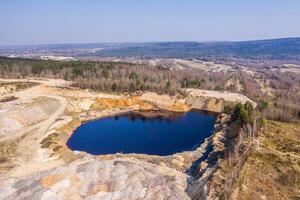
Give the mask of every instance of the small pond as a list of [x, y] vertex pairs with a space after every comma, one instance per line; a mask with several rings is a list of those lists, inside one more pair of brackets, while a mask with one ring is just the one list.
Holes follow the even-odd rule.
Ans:
[[157, 111], [137, 112], [124, 114], [117, 116], [104, 118], [84, 123], [74, 131], [67, 144], [71, 150], [83, 151], [95, 155], [99, 155], [119, 153], [131, 153], [166, 156], [167, 155], [171, 155], [179, 152], [195, 150], [208, 137], [212, 134], [215, 119], [214, 115], [194, 110], [186, 113], [159, 112]]

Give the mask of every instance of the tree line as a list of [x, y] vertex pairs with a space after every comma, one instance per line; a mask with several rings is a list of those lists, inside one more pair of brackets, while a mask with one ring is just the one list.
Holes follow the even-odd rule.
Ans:
[[82, 88], [87, 88], [99, 91], [126, 92], [147, 91], [151, 91], [159, 93], [173, 94], [179, 94], [183, 92], [182, 88], [192, 88], [213, 89], [217, 88], [222, 89], [226, 82], [231, 77], [220, 72], [210, 73], [198, 70], [190, 69], [182, 71], [177, 71], [159, 66], [151, 66], [144, 64], [135, 64], [123, 62], [84, 61], [62, 61], [19, 59], [6, 58], [2, 57], [0, 60], [0, 73], [2, 77], [30, 77], [59, 78], [74, 81], [74, 86]]
[[[144, 64], [135, 64], [124, 62], [84, 61], [58, 61], [0, 57], [0, 76], [7, 78], [21, 78], [32, 77], [57, 78], [74, 81], [74, 86], [81, 88], [99, 91], [114, 92], [125, 92], [152, 91], [161, 94], [180, 95], [184, 95], [185, 88], [194, 88], [223, 91], [225, 90], [242, 93], [258, 103], [259, 109], [267, 119], [284, 121], [288, 122], [300, 119], [300, 108], [299, 104], [300, 96], [300, 77], [298, 73], [274, 71], [264, 69], [253, 69], [258, 72], [261, 83], [258, 82], [256, 77], [248, 73], [238, 69], [233, 72], [209, 72], [198, 69], [187, 68], [184, 70], [176, 70], [159, 66], [155, 66]], [[234, 84], [227, 85], [229, 79], [234, 83], [239, 82], [241, 86]], [[266, 94], [264, 87], [268, 87], [272, 94]]]

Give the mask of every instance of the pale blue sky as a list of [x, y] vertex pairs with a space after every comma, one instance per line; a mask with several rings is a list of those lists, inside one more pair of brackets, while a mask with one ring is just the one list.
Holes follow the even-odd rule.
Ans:
[[116, 42], [172, 41], [205, 41], [246, 40], [270, 38], [293, 37], [300, 36], [300, 0], [176, 0], [0, 0], [0, 45], [67, 43]]

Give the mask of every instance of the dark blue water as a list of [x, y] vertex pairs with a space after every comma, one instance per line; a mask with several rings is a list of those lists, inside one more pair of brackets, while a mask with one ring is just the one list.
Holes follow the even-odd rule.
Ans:
[[171, 113], [166, 114], [163, 115], [155, 113], [140, 113], [138, 114], [134, 113], [121, 115], [117, 117], [110, 117], [84, 123], [78, 128], [75, 131], [66, 144], [73, 150], [84, 151], [91, 154], [98, 155], [120, 153], [134, 153], [154, 155], [171, 155], [178, 152], [194, 150], [208, 137], [211, 135], [215, 120], [215, 116], [198, 111], [191, 111], [191, 112], [179, 114]]

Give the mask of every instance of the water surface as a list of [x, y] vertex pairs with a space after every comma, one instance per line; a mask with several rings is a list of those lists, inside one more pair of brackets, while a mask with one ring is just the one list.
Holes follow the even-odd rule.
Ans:
[[78, 127], [68, 141], [67, 144], [72, 150], [84, 151], [91, 154], [98, 155], [120, 153], [134, 153], [154, 155], [171, 155], [178, 152], [194, 150], [208, 137], [211, 135], [215, 120], [215, 116], [198, 111], [192, 111], [185, 113], [158, 113], [154, 112], [130, 113], [114, 117], [109, 117], [93, 121], [87, 122]]

